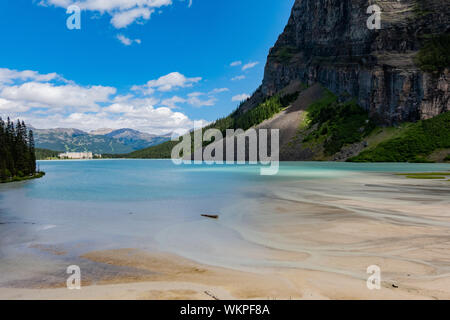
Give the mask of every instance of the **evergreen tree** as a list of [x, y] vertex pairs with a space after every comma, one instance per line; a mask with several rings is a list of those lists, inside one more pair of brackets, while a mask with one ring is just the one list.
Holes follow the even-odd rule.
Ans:
[[28, 147], [29, 161], [28, 159], [29, 167], [29, 172], [32, 173], [36, 172], [36, 164], [35, 145], [33, 131], [31, 130], [29, 130], [28, 137]]
[[36, 172], [36, 163], [34, 139], [32, 130], [28, 131], [24, 122], [17, 121], [16, 125], [8, 118], [6, 124], [0, 116], [0, 181], [8, 181], [16, 177], [33, 176]]

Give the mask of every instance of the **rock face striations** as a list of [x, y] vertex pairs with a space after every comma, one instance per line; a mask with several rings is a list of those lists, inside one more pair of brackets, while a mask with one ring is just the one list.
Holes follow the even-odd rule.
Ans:
[[[450, 73], [448, 64], [435, 70], [425, 70], [417, 61], [418, 53], [426, 47], [428, 41], [438, 35], [448, 49], [450, 26], [450, 1], [444, 0], [296, 0], [288, 24], [269, 54], [262, 85], [256, 92], [241, 108], [244, 112], [253, 107], [265, 97], [273, 95], [295, 81], [310, 85], [320, 83], [343, 99], [356, 98], [359, 105], [368, 111], [372, 118], [384, 125], [391, 125], [406, 121], [413, 121], [430, 118], [450, 110]], [[376, 4], [381, 10], [381, 29], [371, 29], [366, 25], [373, 12], [368, 14], [368, 7]]]

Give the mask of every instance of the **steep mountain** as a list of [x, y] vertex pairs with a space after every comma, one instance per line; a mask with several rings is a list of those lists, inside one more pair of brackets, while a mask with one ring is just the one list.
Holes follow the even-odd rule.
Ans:
[[[35, 134], [35, 142], [37, 148], [59, 151], [81, 152], [88, 151], [99, 154], [116, 154], [127, 153], [159, 144], [169, 139], [165, 136], [155, 136], [129, 129], [112, 130], [102, 136], [98, 131], [93, 134], [76, 129], [56, 128], [58, 129], [33, 129]], [[100, 132], [106, 132], [103, 128]]]
[[[223, 131], [228, 128], [235, 129], [280, 129], [280, 160], [327, 160], [342, 161], [351, 158], [357, 161], [442, 161], [450, 151], [450, 126], [448, 114], [450, 110], [450, 0], [296, 0], [286, 27], [269, 53], [261, 86], [235, 112], [208, 127]], [[126, 156], [147, 158], [158, 157], [168, 158], [175, 143], [170, 142], [136, 152]], [[380, 28], [372, 23], [380, 18]], [[382, 152], [398, 154], [380, 156]], [[365, 156], [354, 158], [363, 152]]]
[[[358, 104], [366, 110], [371, 118], [384, 125], [430, 118], [450, 109], [450, 72], [448, 68], [450, 59], [450, 1], [442, 0], [296, 0], [288, 24], [269, 54], [262, 85], [253, 99], [266, 97], [275, 94], [294, 81], [310, 84], [319, 83], [341, 97], [347, 96], [356, 98]], [[366, 24], [371, 15], [366, 13], [370, 5], [378, 5], [381, 10], [381, 29], [369, 29]], [[242, 108], [252, 107], [251, 103]]]
[[[237, 114], [241, 116], [258, 109], [262, 102], [275, 95], [281, 95], [298, 82], [309, 88], [301, 91], [299, 99], [288, 108], [255, 128], [280, 129], [280, 159], [285, 160], [346, 160], [364, 151], [373, 149], [385, 140], [402, 141], [402, 154], [396, 156], [384, 155], [358, 158], [363, 161], [441, 161], [450, 151], [450, 125], [448, 116], [442, 117], [433, 122], [420, 123], [407, 130], [408, 124], [432, 118], [450, 111], [450, 0], [296, 0], [286, 27], [269, 53], [262, 84], [250, 98], [238, 109]], [[374, 9], [380, 9], [380, 30], [372, 27]], [[393, 148], [383, 148], [384, 153], [394, 152]], [[318, 85], [323, 89], [322, 96], [318, 96]], [[439, 133], [428, 124], [440, 127]], [[422, 139], [412, 137], [419, 132]], [[386, 144], [394, 146], [398, 142]]]

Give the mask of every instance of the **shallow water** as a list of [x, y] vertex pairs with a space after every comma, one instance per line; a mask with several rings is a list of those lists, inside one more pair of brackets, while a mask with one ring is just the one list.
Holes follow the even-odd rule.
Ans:
[[[363, 217], [414, 225], [450, 227], [449, 219], [405, 214], [383, 208], [369, 210], [338, 200], [369, 201], [376, 203], [391, 202], [392, 206], [434, 202], [449, 205], [449, 182], [412, 181], [392, 174], [398, 172], [449, 171], [450, 164], [365, 164], [313, 162], [283, 163], [277, 176], [261, 176], [258, 166], [226, 166], [188, 165], [176, 166], [170, 161], [134, 160], [95, 160], [91, 161], [40, 161], [39, 166], [47, 175], [42, 179], [0, 186], [0, 285], [27, 286], [33, 281], [51, 281], [54, 275], [63, 276], [67, 265], [81, 263], [79, 256], [90, 251], [117, 248], [136, 248], [153, 251], [169, 251], [207, 264], [237, 268], [303, 266], [291, 261], [270, 258], [270, 250], [286, 250], [311, 253], [315, 250], [333, 249], [326, 240], [321, 247], [275, 232], [280, 224], [301, 223], [303, 227], [308, 224], [315, 224], [320, 219], [335, 219], [330, 214], [330, 208], [342, 210], [349, 217]], [[218, 221], [200, 217], [203, 213], [220, 214]], [[280, 218], [277, 211], [288, 213]]]

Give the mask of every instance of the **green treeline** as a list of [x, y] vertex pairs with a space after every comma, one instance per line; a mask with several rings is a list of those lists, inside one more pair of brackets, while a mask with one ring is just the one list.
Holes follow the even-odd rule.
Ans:
[[35, 153], [37, 161], [38, 160], [57, 159], [59, 159], [59, 154], [64, 152], [59, 151], [55, 151], [47, 149], [36, 148]]
[[234, 119], [234, 129], [240, 129], [247, 130], [254, 126], [255, 126], [279, 113], [291, 103], [297, 99], [299, 93], [282, 96], [276, 95], [267, 99], [267, 100], [256, 107], [241, 115], [237, 115]]
[[287, 107], [298, 98], [299, 92], [296, 93], [284, 95], [276, 95], [268, 98], [256, 107], [244, 113], [240, 112], [243, 101], [240, 105], [232, 114], [227, 117], [219, 119], [212, 124], [204, 128], [203, 130], [214, 129], [220, 130], [225, 137], [227, 128], [236, 130], [241, 129], [245, 131], [253, 127], [258, 125], [264, 121], [271, 118], [278, 113]]
[[374, 148], [364, 151], [356, 157], [349, 159], [349, 161], [358, 162], [427, 162], [427, 158], [433, 151], [441, 149], [446, 149], [450, 148], [450, 112], [447, 112], [427, 120], [423, 120], [413, 124], [399, 137], [393, 138], [381, 143]]
[[318, 142], [323, 143], [325, 155], [330, 156], [340, 151], [343, 146], [358, 142], [371, 133], [375, 126], [373, 122], [369, 120], [368, 112], [363, 109], [353, 100], [345, 102], [339, 102], [337, 97], [328, 90], [324, 97], [309, 106], [307, 110], [307, 119], [309, 124], [309, 128], [317, 127], [318, 128], [305, 137], [304, 142]]
[[36, 174], [36, 163], [34, 139], [32, 130], [28, 130], [24, 122], [19, 122], [19, 119], [15, 125], [9, 118], [5, 123], [0, 116], [0, 182], [16, 181], [35, 176]]
[[170, 159], [171, 157], [172, 149], [180, 142], [172, 141], [167, 141], [167, 142], [160, 144], [156, 146], [136, 151], [129, 154], [121, 155], [122, 154], [116, 155], [101, 155], [105, 158], [132, 158], [141, 159], [139, 158], [146, 159]]
[[[339, 102], [335, 95], [327, 91], [324, 97], [309, 106], [307, 110], [307, 117], [308, 129], [316, 128], [304, 138], [303, 142], [308, 143], [323, 144], [325, 156], [330, 156], [340, 151], [343, 147], [366, 139], [377, 128], [374, 122], [370, 120], [367, 112], [357, 105], [355, 101]], [[430, 162], [426, 158], [436, 150], [450, 149], [450, 111], [432, 118], [413, 123], [399, 136], [388, 139], [371, 148], [364, 150], [357, 156], [348, 159], [349, 162]]]

